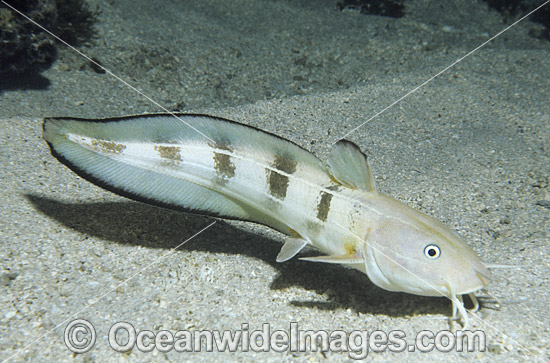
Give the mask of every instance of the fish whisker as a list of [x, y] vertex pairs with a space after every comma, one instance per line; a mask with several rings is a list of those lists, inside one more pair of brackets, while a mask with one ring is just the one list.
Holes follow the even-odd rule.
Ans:
[[527, 266], [517, 265], [512, 265], [498, 264], [484, 263], [485, 267], [491, 269], [507, 269], [520, 268], [524, 268]]

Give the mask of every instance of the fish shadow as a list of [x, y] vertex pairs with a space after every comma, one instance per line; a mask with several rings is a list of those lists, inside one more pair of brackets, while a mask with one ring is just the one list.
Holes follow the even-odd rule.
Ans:
[[[201, 251], [213, 253], [243, 255], [259, 259], [272, 266], [278, 271], [278, 275], [271, 283], [270, 290], [282, 290], [295, 286], [311, 291], [323, 296], [321, 301], [288, 301], [293, 306], [323, 310], [353, 309], [358, 313], [398, 317], [428, 314], [449, 314], [451, 306], [447, 299], [426, 297], [402, 293], [388, 292], [374, 285], [365, 275], [358, 271], [344, 268], [338, 265], [300, 261], [296, 257], [284, 263], [276, 263], [275, 259], [281, 247], [281, 243], [254, 233], [248, 232], [219, 220], [216, 224], [177, 249], [187, 251]], [[211, 223], [212, 218], [174, 211], [131, 201], [117, 202], [70, 203], [31, 194], [25, 194], [26, 199], [39, 211], [67, 227], [82, 233], [119, 244], [168, 249], [174, 248], [201, 229]], [[311, 256], [320, 255], [315, 249], [306, 249], [298, 256]]]

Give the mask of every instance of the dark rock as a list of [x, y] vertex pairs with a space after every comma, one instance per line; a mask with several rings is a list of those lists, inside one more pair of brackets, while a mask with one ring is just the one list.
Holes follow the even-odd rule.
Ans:
[[[525, 15], [542, 4], [542, 2], [538, 0], [485, 0], [489, 7], [497, 11], [502, 14], [504, 21], [509, 22], [513, 21], [518, 18]], [[531, 31], [530, 34], [538, 38], [545, 38], [550, 40], [550, 5], [546, 4], [530, 16], [530, 20], [536, 23], [542, 24], [546, 29], [542, 31]]]
[[343, 0], [338, 2], [337, 6], [341, 10], [346, 8], [359, 9], [361, 13], [373, 15], [378, 15], [391, 17], [398, 18], [404, 16], [404, 0]]
[[[56, 57], [55, 40], [29, 20], [5, 6], [0, 4], [0, 72], [7, 72], [20, 73], [29, 71], [34, 72], [39, 72], [49, 67]], [[47, 29], [55, 29], [57, 22], [57, 8], [55, 0], [35, 0], [19, 1], [12, 1], [11, 5]]]
[[57, 55], [57, 40], [46, 32], [44, 28], [72, 45], [78, 45], [93, 38], [97, 11], [91, 11], [83, 0], [12, 0], [9, 4], [26, 16], [22, 15], [3, 3], [0, 3], [0, 73], [8, 73], [15, 74], [32, 73], [36, 74], [51, 66]]

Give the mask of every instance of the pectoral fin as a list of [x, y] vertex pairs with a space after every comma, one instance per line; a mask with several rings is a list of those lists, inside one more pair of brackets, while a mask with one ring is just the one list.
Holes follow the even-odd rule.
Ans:
[[357, 253], [353, 254], [342, 255], [328, 256], [306, 257], [299, 258], [301, 260], [313, 262], [318, 262], [338, 264], [351, 264], [364, 263], [364, 258]]
[[276, 262], [284, 262], [292, 258], [298, 253], [307, 245], [307, 241], [301, 238], [297, 238], [289, 237], [283, 246], [276, 259]]

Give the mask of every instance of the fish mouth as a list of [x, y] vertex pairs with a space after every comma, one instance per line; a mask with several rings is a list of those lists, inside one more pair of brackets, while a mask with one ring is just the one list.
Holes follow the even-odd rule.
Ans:
[[491, 279], [491, 274], [489, 270], [485, 268], [481, 271], [475, 268], [473, 270], [473, 275], [475, 283], [471, 284], [469, 289], [462, 291], [458, 292], [459, 295], [464, 295], [472, 293], [484, 288], [490, 283]]
[[485, 268], [484, 271], [480, 271], [476, 269], [474, 269], [474, 271], [477, 277], [479, 278], [483, 285], [483, 287], [487, 286], [490, 283], [491, 279], [491, 274], [489, 270]]
[[479, 269], [475, 267], [470, 270], [472, 272], [467, 276], [470, 276], [469, 281], [473, 281], [473, 283], [468, 284], [469, 288], [462, 291], [456, 291], [448, 281], [445, 286], [448, 291], [448, 298], [452, 301], [453, 307], [452, 319], [456, 318], [458, 313], [464, 324], [462, 331], [467, 330], [469, 326], [469, 322], [467, 310], [465, 308], [463, 300], [463, 295], [468, 295], [474, 305], [473, 309], [469, 309], [470, 312], [474, 312], [478, 310], [480, 306], [479, 302], [474, 293], [480, 290], [487, 292], [485, 288], [491, 281], [491, 273], [485, 265], [481, 265]]

